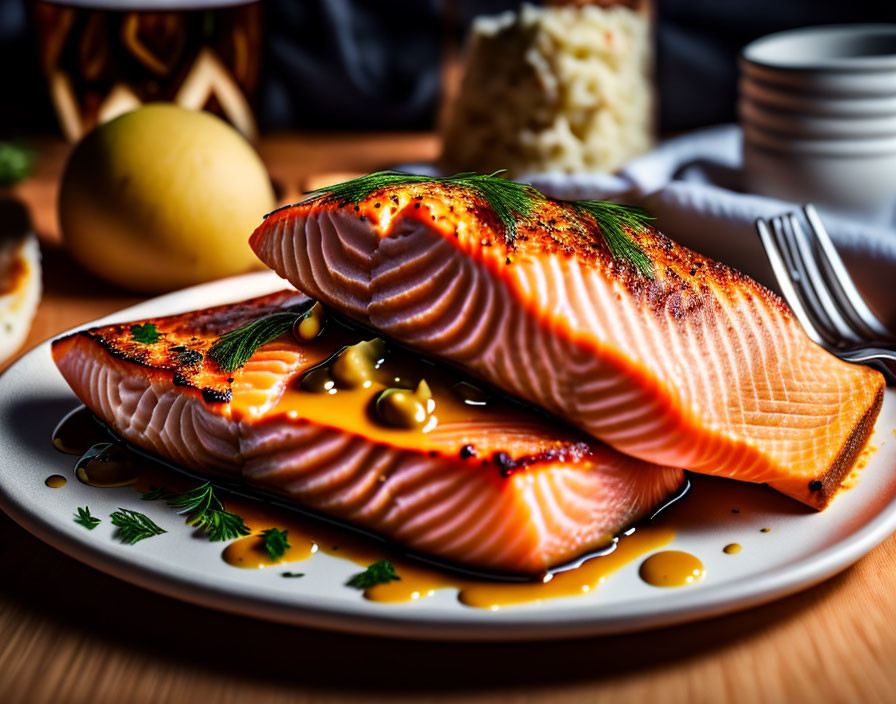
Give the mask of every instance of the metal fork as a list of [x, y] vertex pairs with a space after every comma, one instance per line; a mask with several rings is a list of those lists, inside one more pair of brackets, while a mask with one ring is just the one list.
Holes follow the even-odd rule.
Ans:
[[808, 234], [794, 212], [768, 220], [757, 219], [755, 224], [781, 291], [808, 336], [818, 344], [845, 361], [873, 366], [883, 372], [890, 384], [896, 381], [896, 338], [874, 315], [856, 288], [819, 217], [813, 205], [805, 205], [803, 211], [810, 230]]

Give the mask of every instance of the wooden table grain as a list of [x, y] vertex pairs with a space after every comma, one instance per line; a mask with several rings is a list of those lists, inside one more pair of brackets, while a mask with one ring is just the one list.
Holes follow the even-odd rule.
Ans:
[[[817, 587], [778, 602], [722, 618], [640, 634], [549, 643], [439, 644], [342, 635], [267, 623], [197, 607], [151, 593], [98, 572], [41, 543], [0, 512], [0, 703], [11, 704], [286, 702], [325, 704], [340, 702], [513, 702], [517, 703], [652, 702], [662, 703], [896, 702], [896, 536], [888, 540], [849, 570]], [[65, 329], [139, 301], [140, 297], [98, 281], [75, 266], [59, 244], [54, 205], [59, 171], [65, 155], [65, 144], [43, 139], [34, 177], [16, 189], [32, 210], [44, 253], [45, 295], [25, 349]], [[283, 136], [266, 137], [258, 147], [286, 201], [332, 177], [435, 156], [438, 144], [429, 134]]]

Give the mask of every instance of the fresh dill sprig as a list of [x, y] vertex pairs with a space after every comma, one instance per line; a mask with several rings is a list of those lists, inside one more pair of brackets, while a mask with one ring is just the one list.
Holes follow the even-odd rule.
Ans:
[[423, 176], [392, 171], [379, 171], [355, 179], [309, 192], [303, 202], [318, 200], [326, 202], [358, 203], [374, 192], [387, 187], [427, 183], [437, 183], [463, 187], [476, 193], [484, 199], [505, 229], [505, 239], [511, 243], [516, 236], [517, 219], [529, 218], [539, 203], [545, 200], [545, 196], [532, 186], [509, 180], [500, 176], [504, 169], [490, 174], [480, 174], [465, 172], [446, 177]]
[[230, 373], [245, 365], [256, 351], [263, 345], [290, 331], [294, 325], [309, 313], [314, 301], [310, 301], [302, 305], [262, 316], [242, 326], [221, 335], [208, 351], [208, 356], [214, 360], [223, 371]]
[[168, 505], [174, 507], [180, 515], [186, 515], [186, 523], [206, 533], [210, 541], [216, 542], [229, 540], [242, 536], [248, 535], [250, 531], [240, 516], [226, 511], [223, 503], [218, 499], [210, 482], [207, 482], [185, 493], [168, 496], [165, 500]]
[[281, 572], [281, 576], [285, 578], [300, 578], [305, 576], [305, 573], [293, 572], [289, 571]]
[[382, 583], [386, 583], [390, 581], [397, 581], [401, 579], [397, 574], [393, 564], [389, 561], [384, 559], [376, 562], [367, 567], [365, 571], [357, 574], [350, 578], [346, 584], [351, 587], [362, 590]]
[[[449, 177], [434, 177], [390, 171], [379, 171], [348, 181], [315, 190], [308, 193], [303, 203], [316, 201], [352, 204], [360, 202], [376, 191], [389, 187], [428, 183], [452, 184], [473, 191], [484, 199], [505, 229], [505, 240], [509, 245], [517, 235], [517, 223], [532, 216], [539, 205], [548, 199], [533, 186], [512, 181], [500, 176], [504, 171], [498, 171], [491, 174], [459, 173]], [[646, 276], [652, 276], [652, 265], [649, 258], [627, 231], [641, 232], [650, 218], [642, 209], [603, 201], [567, 201], [577, 217], [589, 214], [599, 229], [612, 255], [631, 264]]]
[[162, 499], [166, 499], [174, 495], [171, 491], [163, 487], [157, 487], [151, 484], [149, 490], [141, 495], [141, 500], [148, 501], [152, 501]]
[[653, 269], [651, 260], [634, 240], [626, 229], [636, 232], [642, 232], [649, 221], [655, 219], [642, 209], [630, 206], [626, 206], [604, 201], [571, 201], [570, 204], [579, 215], [586, 214], [591, 216], [598, 227], [613, 257], [629, 262], [646, 276], [652, 277]]
[[122, 542], [132, 545], [141, 540], [167, 532], [142, 513], [122, 508], [110, 515], [111, 523], [119, 528], [116, 535]]
[[85, 506], [86, 507], [78, 507], [76, 517], [72, 520], [89, 530], [93, 530], [101, 521], [100, 519], [95, 517], [90, 514], [89, 507]]
[[278, 561], [285, 555], [285, 551], [291, 547], [287, 540], [288, 536], [288, 531], [275, 528], [269, 528], [260, 533], [263, 540], [264, 547], [272, 561]]
[[159, 341], [160, 335], [156, 325], [152, 323], [148, 323], [140, 325], [133, 325], [129, 328], [134, 341], [144, 344], [154, 344]]

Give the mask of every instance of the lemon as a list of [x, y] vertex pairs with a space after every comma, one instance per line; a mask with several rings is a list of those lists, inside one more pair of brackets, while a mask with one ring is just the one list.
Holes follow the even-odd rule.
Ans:
[[267, 172], [254, 150], [234, 129], [210, 113], [190, 111], [170, 104], [159, 103], [146, 105], [95, 128], [74, 149], [64, 170], [59, 199], [60, 223], [64, 241], [78, 262], [100, 277], [130, 289], [157, 293], [262, 267], [248, 245], [248, 236], [274, 206], [274, 195]]

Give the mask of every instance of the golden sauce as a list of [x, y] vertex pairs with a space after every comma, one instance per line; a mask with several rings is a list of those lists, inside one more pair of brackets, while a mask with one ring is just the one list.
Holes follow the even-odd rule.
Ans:
[[[613, 550], [585, 559], [578, 566], [546, 575], [542, 581], [506, 581], [471, 577], [412, 560], [383, 542], [356, 532], [261, 501], [220, 490], [226, 509], [242, 517], [253, 534], [232, 542], [223, 549], [222, 558], [229, 564], [243, 568], [256, 569], [306, 560], [319, 551], [357, 564], [360, 571], [382, 558], [392, 562], [400, 579], [373, 586], [363, 591], [363, 596], [371, 601], [395, 603], [422, 599], [441, 589], [457, 589], [459, 602], [474, 608], [493, 609], [519, 604], [586, 594], [596, 589], [613, 573], [648, 553], [669, 544], [675, 535], [671, 528], [647, 525], [621, 537]], [[105, 443], [90, 448], [78, 461], [77, 477], [93, 486], [130, 486], [137, 492], [144, 493], [155, 487], [164, 487], [175, 492], [187, 491], [202, 481], [188, 477], [114, 443]], [[272, 526], [287, 531], [290, 547], [281, 559], [275, 561], [266, 553], [260, 533]], [[62, 422], [53, 437], [66, 436], [67, 430]], [[442, 391], [450, 391], [450, 386], [440, 381]], [[70, 415], [74, 422], [81, 422], [82, 416]]]
[[236, 567], [252, 569], [259, 569], [291, 562], [304, 561], [317, 551], [317, 545], [306, 536], [294, 534], [291, 530], [288, 534], [289, 546], [281, 558], [273, 560], [264, 546], [264, 541], [261, 535], [255, 534], [238, 539], [229, 544], [223, 551], [222, 556], [225, 562]]
[[364, 597], [380, 602], [400, 602], [413, 600], [428, 596], [438, 589], [457, 588], [459, 602], [471, 607], [494, 610], [504, 607], [590, 593], [604, 583], [609, 576], [646, 553], [669, 544], [674, 537], [674, 530], [644, 525], [630, 535], [622, 536], [612, 552], [587, 559], [577, 567], [546, 575], [544, 581], [513, 583], [459, 578], [446, 572], [403, 565], [396, 568], [401, 580], [380, 584], [365, 590]]
[[[512, 605], [587, 594], [601, 585], [610, 575], [648, 552], [669, 544], [674, 537], [674, 530], [650, 526], [639, 527], [631, 534], [620, 538], [613, 551], [586, 559], [574, 568], [546, 575], [542, 581], [502, 581], [473, 578], [416, 562], [396, 553], [377, 541], [321, 522], [299, 516], [289, 516], [287, 512], [240, 498], [227, 501], [227, 508], [241, 515], [253, 531], [253, 535], [234, 541], [223, 550], [222, 557], [227, 563], [238, 567], [259, 568], [307, 559], [318, 551], [350, 561], [363, 568], [385, 557], [393, 564], [400, 579], [376, 585], [363, 591], [364, 597], [373, 601], [389, 603], [413, 601], [428, 597], [439, 589], [457, 589], [459, 601], [468, 606], [493, 610]], [[290, 548], [281, 560], [272, 561], [265, 551], [259, 534], [266, 526], [287, 529]]]
[[662, 551], [652, 555], [641, 564], [639, 572], [641, 578], [649, 584], [659, 587], [677, 587], [691, 585], [701, 580], [705, 573], [704, 567], [701, 561], [692, 554], [681, 551]]
[[723, 547], [723, 552], [727, 554], [736, 554], [742, 551], [742, 547], [739, 543], [731, 543]]
[[[558, 427], [554, 428], [539, 415], [498, 397], [489, 397], [487, 393], [448, 368], [435, 366], [401, 349], [385, 345], [381, 355], [365, 341], [366, 349], [351, 353], [352, 364], [344, 364], [343, 349], [358, 345], [359, 332], [329, 322], [321, 335], [301, 345], [306, 361], [303, 376], [290, 385], [273, 408], [265, 412], [254, 406], [257, 396], [235, 392], [230, 406], [235, 418], [284, 415], [293, 419], [310, 419], [316, 424], [351, 429], [374, 442], [381, 442], [400, 448], [453, 454], [459, 453], [477, 427], [482, 429], [480, 443], [487, 443], [494, 434], [486, 431], [491, 426], [539, 427], [541, 442], [537, 450], [534, 431], [532, 447], [520, 451], [538, 451], [562, 439], [578, 438], [575, 434]], [[386, 389], [401, 389], [417, 397], [426, 413], [425, 421], [412, 427], [394, 427], [377, 414], [376, 401]], [[371, 366], [365, 370], [358, 359], [367, 359]], [[419, 387], [425, 381], [425, 394]], [[465, 430], [456, 432], [452, 427]]]
[[52, 475], [47, 477], [45, 481], [46, 486], [53, 488], [61, 488], [67, 484], [67, 480], [64, 476], [60, 475]]
[[139, 472], [133, 453], [129, 452], [125, 446], [114, 443], [100, 443], [90, 448], [78, 461], [75, 468], [76, 477], [83, 483], [96, 487], [107, 488], [126, 486], [134, 483], [137, 479]]
[[95, 420], [91, 411], [82, 405], [67, 414], [57, 425], [53, 432], [52, 439], [53, 446], [61, 452], [80, 456], [97, 443], [108, 441], [109, 437]]

